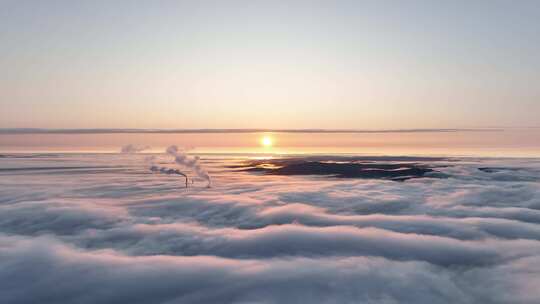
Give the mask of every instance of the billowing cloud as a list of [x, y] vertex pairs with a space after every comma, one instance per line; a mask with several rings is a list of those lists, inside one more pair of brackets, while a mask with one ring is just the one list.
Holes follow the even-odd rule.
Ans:
[[[540, 163], [531, 160], [485, 159], [468, 160], [416, 159], [412, 161], [435, 165], [447, 178], [424, 177], [401, 182], [371, 179], [337, 179], [320, 176], [278, 176], [240, 172], [230, 167], [237, 159], [216, 158], [196, 160], [213, 175], [213, 188], [196, 184], [186, 189], [174, 175], [152, 174], [143, 155], [90, 157], [83, 155], [51, 158], [8, 158], [10, 168], [35, 168], [0, 172], [0, 303], [9, 303], [362, 303], [538, 303], [540, 296], [540, 211]], [[151, 161], [155, 166], [169, 167], [178, 164], [168, 155], [155, 155]], [[61, 168], [98, 166], [100, 170], [70, 170]], [[399, 159], [380, 159], [385, 162], [399, 162]]]
[[370, 257], [326, 257], [320, 258], [298, 257], [282, 259], [230, 259], [208, 256], [126, 256], [113, 250], [87, 251], [73, 248], [50, 238], [28, 238], [0, 236], [0, 281], [4, 282], [0, 287], [0, 300], [4, 303], [28, 303], [40, 298], [40, 303], [114, 303], [118, 302], [145, 303], [333, 303], [496, 303], [534, 303], [540, 295], [536, 287], [540, 281], [538, 274], [540, 262], [538, 257], [521, 258], [498, 266], [461, 269], [445, 268], [418, 261], [402, 262]]

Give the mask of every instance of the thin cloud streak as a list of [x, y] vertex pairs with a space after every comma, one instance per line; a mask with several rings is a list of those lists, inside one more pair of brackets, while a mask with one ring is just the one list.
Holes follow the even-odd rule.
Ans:
[[4, 128], [0, 130], [0, 134], [231, 134], [254, 133], [309, 133], [313, 134], [338, 133], [363, 133], [367, 134], [372, 133], [441, 133], [464, 132], [500, 132], [505, 130], [501, 128], [473, 128], [423, 129], [380, 129], [376, 130], [354, 129], [267, 129], [263, 128], [243, 129], [120, 129], [52, 129], [30, 128]]

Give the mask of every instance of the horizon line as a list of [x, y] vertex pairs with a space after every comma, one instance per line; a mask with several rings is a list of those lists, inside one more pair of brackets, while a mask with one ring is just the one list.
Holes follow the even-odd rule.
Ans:
[[398, 129], [278, 129], [256, 128], [210, 128], [188, 129], [160, 129], [116, 128], [22, 128], [0, 128], [0, 135], [7, 134], [102, 134], [221, 134], [262, 133], [310, 133], [314, 134], [318, 133], [322, 134], [327, 133], [356, 133], [360, 134], [365, 133], [438, 133], [461, 132], [500, 132], [506, 130], [503, 128], [426, 128]]

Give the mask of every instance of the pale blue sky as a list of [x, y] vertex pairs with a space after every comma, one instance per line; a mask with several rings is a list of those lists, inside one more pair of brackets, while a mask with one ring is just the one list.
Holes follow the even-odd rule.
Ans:
[[349, 128], [369, 129], [482, 127], [493, 126], [539, 126], [540, 105], [540, 1], [72, 1], [0, 1], [0, 127], [91, 128]]

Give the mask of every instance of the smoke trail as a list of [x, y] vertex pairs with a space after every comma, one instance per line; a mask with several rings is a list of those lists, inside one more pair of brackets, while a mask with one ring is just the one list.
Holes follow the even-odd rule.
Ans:
[[126, 145], [121, 148], [121, 153], [130, 154], [141, 152], [150, 148], [149, 146], [140, 147], [130, 144]]
[[[150, 156], [145, 157], [144, 162], [150, 165], [150, 171], [157, 173], [161, 173], [170, 175], [174, 174], [183, 176], [185, 179], [185, 185], [187, 189], [189, 182], [189, 178], [186, 174], [179, 170], [160, 166], [156, 165], [156, 157], [152, 155], [148, 155]], [[191, 180], [191, 183], [193, 183], [193, 180]]]
[[170, 146], [166, 149], [166, 153], [174, 157], [177, 164], [190, 168], [201, 178], [205, 179], [208, 183], [207, 187], [211, 187], [211, 179], [208, 173], [202, 167], [199, 162], [199, 157], [197, 156], [191, 158], [186, 155], [180, 151], [177, 146], [173, 145], [174, 146]]
[[185, 183], [186, 189], [188, 186], [188, 176], [184, 173], [177, 169], [174, 169], [165, 167], [161, 167], [154, 165], [153, 164], [150, 168], [150, 171], [162, 173], [170, 175], [174, 174], [176, 175], [180, 175], [184, 177], [185, 177]]

